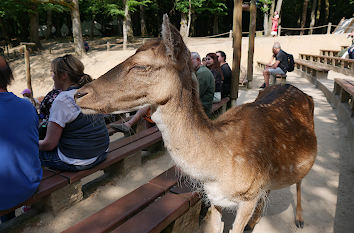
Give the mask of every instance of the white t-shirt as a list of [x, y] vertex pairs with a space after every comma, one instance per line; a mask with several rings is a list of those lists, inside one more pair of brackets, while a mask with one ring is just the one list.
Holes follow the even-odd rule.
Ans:
[[[62, 91], [55, 99], [50, 109], [49, 121], [54, 122], [61, 126], [63, 128], [65, 128], [66, 124], [71, 122], [75, 120], [79, 115], [81, 111], [80, 107], [76, 103], [74, 97], [76, 92], [76, 88], [68, 91]], [[92, 158], [83, 160], [84, 159], [76, 159], [70, 158], [66, 156], [60, 151], [58, 146], [57, 150], [59, 158], [64, 162], [68, 164], [77, 165], [87, 165], [91, 164], [96, 161], [97, 157]]]

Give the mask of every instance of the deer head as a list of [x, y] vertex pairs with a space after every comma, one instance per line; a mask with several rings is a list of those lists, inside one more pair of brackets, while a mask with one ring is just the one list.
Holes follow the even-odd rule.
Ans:
[[150, 41], [146, 43], [136, 51], [136, 53], [94, 81], [79, 89], [75, 97], [78, 104], [84, 112], [88, 113], [90, 108], [93, 112], [108, 113], [115, 111], [124, 112], [138, 109], [145, 105], [149, 105], [153, 104], [162, 105], [166, 103], [181, 90], [190, 92], [195, 89], [196, 83], [192, 82], [191, 76], [192, 68], [190, 58], [190, 53], [178, 31], [169, 21], [168, 16], [165, 14], [163, 18], [162, 31], [162, 39]]

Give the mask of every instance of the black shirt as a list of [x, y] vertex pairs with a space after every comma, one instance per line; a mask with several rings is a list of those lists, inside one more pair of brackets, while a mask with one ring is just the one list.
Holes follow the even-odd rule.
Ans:
[[278, 54], [277, 54], [275, 58], [277, 58], [275, 59], [281, 62], [279, 64], [278, 67], [281, 68], [286, 74], [288, 65], [288, 60], [287, 56], [283, 50], [280, 50]]
[[223, 73], [224, 79], [224, 80], [221, 93], [222, 97], [223, 98], [230, 95], [231, 82], [232, 76], [232, 72], [228, 64], [226, 63], [221, 66], [221, 68]]

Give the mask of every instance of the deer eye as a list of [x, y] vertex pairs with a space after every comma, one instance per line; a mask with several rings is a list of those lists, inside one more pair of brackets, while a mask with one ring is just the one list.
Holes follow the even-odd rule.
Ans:
[[137, 71], [146, 71], [151, 67], [148, 66], [140, 65], [136, 65], [134, 66], [130, 69]]

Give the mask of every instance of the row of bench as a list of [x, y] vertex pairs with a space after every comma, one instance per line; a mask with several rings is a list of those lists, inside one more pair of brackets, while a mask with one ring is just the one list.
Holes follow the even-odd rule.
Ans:
[[[135, 134], [110, 143], [107, 159], [97, 166], [91, 169], [78, 172], [63, 172], [52, 170], [47, 168], [43, 168], [43, 178], [36, 193], [29, 199], [13, 208], [0, 212], [0, 216], [5, 214], [23, 205], [33, 205], [33, 207], [40, 210], [44, 207], [48, 210], [55, 212], [54, 213], [62, 209], [70, 207], [72, 204], [81, 200], [83, 196], [82, 191], [81, 179], [102, 169], [106, 173], [124, 175], [131, 170], [132, 166], [139, 166], [141, 163], [141, 156], [140, 151], [162, 141], [161, 133], [156, 126], [153, 126]], [[213, 104], [212, 112], [217, 115], [225, 111], [229, 99], [228, 97], [219, 102]], [[114, 132], [108, 124], [108, 131], [111, 136]]]
[[352, 59], [346, 59], [338, 57], [330, 56], [319, 55], [305, 54], [299, 54], [300, 58], [300, 59], [312, 62], [317, 65], [323, 65], [327, 68], [329, 68], [337, 72], [344, 73], [342, 74], [349, 75], [354, 75], [354, 60]]

